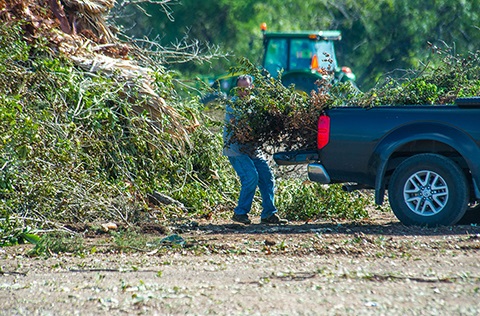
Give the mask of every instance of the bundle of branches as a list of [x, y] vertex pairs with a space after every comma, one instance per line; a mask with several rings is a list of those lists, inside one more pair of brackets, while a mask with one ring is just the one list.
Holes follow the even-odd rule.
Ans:
[[308, 95], [295, 91], [294, 87], [284, 87], [278, 78], [274, 78], [260, 70], [246, 60], [241, 60], [238, 67], [231, 72], [252, 74], [255, 79], [253, 92], [254, 98], [247, 104], [239, 100], [231, 103], [237, 119], [233, 124], [229, 124], [228, 129], [233, 132], [232, 141], [243, 143], [251, 143], [266, 149], [273, 147], [282, 147], [291, 150], [316, 148], [317, 123], [319, 115], [327, 108], [343, 106], [357, 106], [364, 107], [383, 106], [452, 104], [457, 97], [480, 96], [480, 52], [471, 53], [466, 56], [453, 55], [447, 50], [435, 48], [434, 54], [430, 62], [419, 70], [409, 70], [404, 77], [399, 79], [387, 78], [384, 83], [364, 93], [357, 90], [349, 83], [333, 85], [329, 82], [317, 82], [319, 88]]
[[[245, 73], [254, 76], [254, 86], [251, 92], [254, 97], [246, 103], [239, 99], [231, 99], [237, 101], [230, 101], [236, 120], [226, 128], [232, 132], [231, 142], [251, 143], [258, 147], [266, 149], [274, 147], [285, 147], [293, 150], [297, 149], [316, 148], [317, 123], [319, 116], [325, 109], [333, 106], [336, 100], [331, 83], [326, 80], [316, 82], [319, 88], [308, 95], [303, 92], [295, 90], [294, 86], [285, 87], [280, 80], [259, 69], [246, 59], [241, 59], [237, 68], [232, 69], [232, 73]], [[356, 90], [350, 84], [335, 88], [336, 93], [353, 94]]]

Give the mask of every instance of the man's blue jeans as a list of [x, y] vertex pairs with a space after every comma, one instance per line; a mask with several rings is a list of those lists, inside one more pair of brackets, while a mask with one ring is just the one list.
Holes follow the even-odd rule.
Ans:
[[277, 210], [274, 204], [274, 189], [275, 183], [274, 176], [270, 169], [266, 160], [262, 158], [252, 158], [247, 155], [240, 155], [238, 156], [228, 156], [229, 160], [240, 179], [241, 185], [241, 189], [237, 207], [234, 209], [234, 213], [240, 215], [248, 214], [250, 212], [256, 188], [258, 185], [262, 199], [262, 205], [263, 209], [261, 214], [261, 218], [266, 218], [277, 212]]

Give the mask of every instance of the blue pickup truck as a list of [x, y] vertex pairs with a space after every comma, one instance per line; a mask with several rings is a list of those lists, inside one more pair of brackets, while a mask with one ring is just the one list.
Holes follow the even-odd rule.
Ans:
[[476, 205], [480, 198], [480, 98], [458, 98], [454, 105], [382, 106], [369, 108], [353, 107], [342, 107], [327, 109], [318, 122], [317, 150], [286, 152], [275, 153], [274, 158], [278, 165], [287, 165], [308, 163], [308, 175], [310, 180], [324, 184], [343, 183], [346, 190], [363, 189], [375, 189], [375, 203], [382, 205], [387, 191], [390, 205], [397, 218], [405, 225], [419, 225], [423, 226], [454, 225], [469, 211], [476, 211]]

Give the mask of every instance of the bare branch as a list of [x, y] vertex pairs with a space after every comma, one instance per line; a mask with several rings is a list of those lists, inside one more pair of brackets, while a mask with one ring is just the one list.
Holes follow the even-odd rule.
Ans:
[[[117, 12], [123, 12], [126, 8], [130, 6], [134, 6], [145, 14], [145, 15], [150, 16], [146, 11], [141, 5], [146, 3], [147, 4], [152, 4], [160, 6], [162, 10], [166, 15], [169, 20], [174, 22], [173, 11], [170, 6], [179, 2], [176, 0], [123, 0], [118, 2], [120, 3], [117, 5]], [[113, 16], [113, 18], [118, 18], [118, 16]]]
[[163, 46], [157, 42], [147, 39], [130, 39], [130, 42], [135, 44], [138, 51], [138, 57], [144, 61], [149, 63], [152, 61], [156, 63], [160, 62], [162, 64], [181, 64], [190, 62], [205, 63], [209, 63], [213, 60], [223, 58], [227, 58], [231, 55], [228, 53], [222, 52], [218, 46], [207, 43], [202, 44], [201, 42], [195, 39], [189, 39], [185, 37], [185, 38], [177, 42], [173, 43], [169, 47]]

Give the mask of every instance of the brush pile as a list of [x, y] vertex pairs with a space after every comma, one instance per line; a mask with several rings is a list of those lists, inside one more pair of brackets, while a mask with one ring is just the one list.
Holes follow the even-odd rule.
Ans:
[[[64, 228], [73, 223], [113, 222], [128, 225], [135, 222], [165, 218], [164, 212], [182, 213], [187, 211], [174, 205], [155, 204], [150, 197], [156, 192], [166, 192], [176, 200], [182, 200], [192, 211], [204, 209], [197, 206], [208, 202], [197, 198], [194, 194], [204, 195], [217, 153], [204, 150], [211, 145], [211, 140], [201, 133], [194, 116], [195, 108], [176, 95], [169, 71], [160, 65], [151, 65], [147, 60], [138, 57], [140, 50], [131, 44], [118, 41], [105, 16], [114, 4], [114, 0], [0, 0], [0, 233], [0, 245], [12, 242], [30, 228]], [[218, 195], [211, 195], [213, 200], [219, 200]]]
[[[115, 4], [115, 0], [0, 0], [0, 22], [4, 24], [21, 23], [23, 37], [28, 46], [35, 47], [38, 41], [48, 41], [49, 53], [55, 58], [66, 58], [85, 71], [94, 75], [110, 77], [114, 76], [125, 91], [125, 99], [140, 98], [144, 99], [142, 106], [133, 108], [140, 114], [146, 111], [151, 119], [151, 129], [160, 131], [167, 130], [180, 145], [188, 141], [188, 134], [189, 128], [195, 128], [172, 107], [168, 105], [155, 89], [152, 76], [153, 69], [139, 65], [137, 61], [131, 57], [138, 53], [135, 47], [119, 41], [112, 30], [114, 26], [108, 24], [105, 17]], [[156, 71], [163, 71], [161, 67]]]

